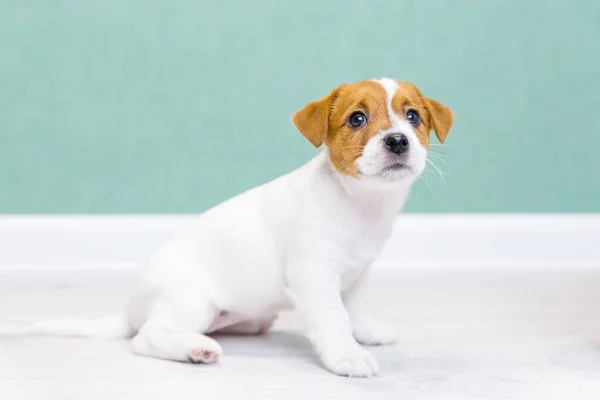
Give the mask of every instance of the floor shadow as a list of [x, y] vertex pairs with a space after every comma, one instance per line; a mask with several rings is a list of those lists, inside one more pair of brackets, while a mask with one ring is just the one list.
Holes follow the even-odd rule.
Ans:
[[225, 354], [247, 357], [270, 358], [285, 358], [304, 359], [308, 362], [318, 364], [318, 359], [311, 344], [305, 336], [298, 332], [286, 331], [271, 331], [266, 334], [259, 336], [240, 336], [219, 334], [213, 337], [222, 345]]

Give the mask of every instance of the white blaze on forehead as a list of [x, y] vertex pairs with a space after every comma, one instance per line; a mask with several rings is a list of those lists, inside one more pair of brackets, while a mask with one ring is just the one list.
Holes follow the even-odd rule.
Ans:
[[378, 79], [374, 79], [373, 81], [381, 85], [385, 89], [386, 95], [386, 101], [388, 117], [391, 123], [391, 129], [402, 126], [405, 127], [407, 126], [407, 122], [393, 109], [392, 104], [393, 99], [395, 94], [400, 88], [398, 82], [392, 79], [383, 77]]
[[392, 106], [392, 101], [395, 94], [399, 88], [397, 81], [387, 78], [383, 77], [383, 78], [373, 80], [381, 85], [385, 89], [387, 97], [386, 100], [387, 109], [388, 117], [393, 126], [399, 124], [402, 119], [395, 111]]
[[398, 89], [398, 83], [394, 80], [387, 78], [384, 77], [379, 79], [374, 79], [374, 81], [380, 84], [385, 90], [387, 94], [387, 100], [388, 104], [391, 104], [393, 97], [395, 93]]

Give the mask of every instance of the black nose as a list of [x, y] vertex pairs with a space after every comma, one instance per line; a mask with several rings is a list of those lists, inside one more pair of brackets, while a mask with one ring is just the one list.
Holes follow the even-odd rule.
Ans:
[[384, 139], [385, 144], [390, 151], [396, 154], [401, 154], [405, 152], [409, 149], [409, 141], [405, 134], [388, 134]]

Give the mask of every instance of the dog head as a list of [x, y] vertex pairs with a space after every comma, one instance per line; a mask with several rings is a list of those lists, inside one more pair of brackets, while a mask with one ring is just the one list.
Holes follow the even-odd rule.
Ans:
[[430, 133], [433, 129], [440, 142], [444, 142], [454, 121], [454, 117], [451, 110], [437, 101], [423, 96], [418, 88], [411, 83], [382, 78], [350, 84], [341, 85], [326, 96], [309, 104], [293, 115], [292, 120], [299, 131], [317, 148], [323, 145], [327, 146], [331, 163], [342, 174], [365, 180], [394, 181], [406, 180], [413, 181], [421, 174], [425, 167], [427, 154], [430, 144]]

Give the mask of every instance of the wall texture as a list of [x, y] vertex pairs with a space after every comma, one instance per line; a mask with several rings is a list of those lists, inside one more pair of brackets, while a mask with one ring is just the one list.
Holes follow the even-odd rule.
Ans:
[[600, 212], [600, 135], [596, 129], [600, 112], [600, 4], [599, 0], [461, 1], [349, 1], [345, 2], [261, 0], [229, 2], [185, 0], [28, 1], [0, 0], [0, 213], [179, 213], [200, 211], [228, 197], [291, 170], [316, 153], [294, 129], [289, 115], [341, 83], [383, 75], [415, 82], [429, 96], [442, 101], [455, 111], [457, 121], [446, 146], [435, 146], [435, 160], [444, 174], [443, 183], [433, 168], [416, 187], [406, 209], [413, 212]]

